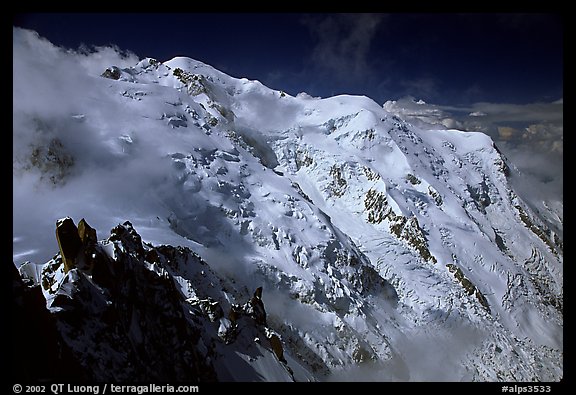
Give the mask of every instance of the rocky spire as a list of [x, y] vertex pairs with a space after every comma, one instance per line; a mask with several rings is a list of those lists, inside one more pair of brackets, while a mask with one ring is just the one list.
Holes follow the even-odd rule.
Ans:
[[64, 271], [67, 273], [70, 269], [74, 268], [77, 262], [79, 254], [82, 249], [82, 241], [79, 235], [78, 230], [72, 219], [69, 217], [57, 220], [56, 227], [56, 237], [64, 266]]

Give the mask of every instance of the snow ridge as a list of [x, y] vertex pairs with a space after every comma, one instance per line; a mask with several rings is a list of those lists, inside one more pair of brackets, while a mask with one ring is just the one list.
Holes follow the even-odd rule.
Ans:
[[[183, 311], [157, 330], [183, 331], [191, 339], [171, 371], [158, 370], [158, 379], [190, 377], [183, 366], [196, 366], [202, 380], [346, 380], [356, 377], [372, 380], [556, 381], [562, 378], [563, 262], [561, 222], [549, 227], [551, 215], [532, 211], [513, 190], [509, 178], [517, 176], [487, 135], [453, 130], [431, 130], [411, 125], [366, 97], [344, 95], [322, 99], [302, 94], [294, 97], [245, 79], [236, 79], [198, 61], [182, 57], [163, 62], [148, 58], [129, 68], [110, 67], [100, 76], [81, 76], [86, 89], [76, 93], [74, 111], [50, 116], [15, 107], [14, 153], [15, 203], [34, 189], [43, 191], [53, 216], [35, 228], [14, 224], [14, 260], [23, 276], [42, 286], [49, 311], [59, 318], [71, 302], [89, 323], [100, 318], [117, 296], [81, 268], [65, 271], [61, 254], [37, 268], [55, 248], [34, 232], [49, 234], [59, 217], [86, 218], [99, 232], [113, 228], [110, 238], [96, 242], [96, 253], [110, 269], [100, 280], [121, 284], [131, 276], [160, 292], [153, 303], [171, 303], [170, 311]], [[147, 378], [147, 356], [176, 348], [141, 332], [138, 319], [151, 312], [127, 303], [124, 322], [129, 329], [122, 340], [106, 339], [101, 347], [87, 347], [103, 335], [97, 324], [80, 339], [77, 326], [62, 318], [61, 334], [79, 360], [118, 363], [141, 343], [146, 348], [126, 377], [94, 376], [99, 379]], [[240, 336], [232, 342], [230, 310], [246, 317]], [[266, 326], [254, 316], [255, 290], [262, 287]]]

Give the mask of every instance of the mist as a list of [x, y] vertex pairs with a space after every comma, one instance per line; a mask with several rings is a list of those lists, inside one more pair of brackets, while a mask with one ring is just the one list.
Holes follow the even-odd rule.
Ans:
[[[99, 75], [109, 66], [131, 64], [138, 60], [133, 54], [126, 54], [113, 47], [77, 52], [58, 48], [32, 31], [13, 28], [13, 206], [14, 260], [20, 263], [24, 260], [42, 263], [50, 259], [57, 250], [54, 228], [57, 219], [70, 215], [77, 223], [83, 217], [101, 234], [107, 234], [112, 227], [128, 219], [137, 220], [142, 217], [141, 210], [161, 213], [166, 212], [152, 186], [165, 183], [171, 161], [166, 157], [158, 154], [158, 142], [151, 125], [147, 130], [144, 122], [140, 125], [130, 125], [122, 107], [97, 100], [107, 81]], [[110, 211], [105, 216], [100, 215], [103, 207]], [[137, 127], [141, 128], [137, 136], [133, 133]]]
[[479, 348], [488, 337], [487, 333], [461, 319], [453, 318], [451, 323], [441, 326], [434, 322], [411, 327], [404, 320], [397, 312], [388, 312], [395, 322], [404, 322], [401, 328], [397, 329], [390, 325], [384, 334], [392, 350], [392, 358], [382, 361], [368, 361], [345, 369], [328, 377], [327, 381], [354, 381], [377, 382], [385, 381], [398, 382], [464, 382], [472, 380], [472, 373], [465, 367], [470, 365], [470, 360], [480, 352]]

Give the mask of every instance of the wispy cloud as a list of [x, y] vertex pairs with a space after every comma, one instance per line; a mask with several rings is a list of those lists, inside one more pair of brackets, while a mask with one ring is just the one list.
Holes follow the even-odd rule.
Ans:
[[76, 56], [76, 58], [80, 65], [86, 69], [90, 75], [100, 75], [103, 69], [104, 70], [112, 65], [122, 68], [133, 66], [135, 64], [139, 61], [139, 57], [130, 51], [120, 49], [117, 45], [105, 46], [98, 46], [90, 47], [83, 45], [76, 51], [69, 50], [68, 53]]
[[385, 18], [384, 14], [362, 13], [352, 14], [308, 15], [302, 19], [302, 23], [308, 27], [315, 40], [315, 44], [311, 54], [311, 60], [313, 65], [320, 70], [330, 73], [334, 78], [347, 78], [362, 79], [373, 72], [370, 56], [370, 47], [379, 27]]
[[484, 102], [476, 103], [466, 107], [450, 106], [439, 106], [444, 110], [459, 113], [481, 113], [485, 114], [483, 121], [489, 121], [493, 123], [512, 122], [561, 122], [563, 118], [563, 100], [558, 100], [553, 102], [547, 103], [513, 104], [507, 103], [490, 103]]
[[403, 80], [399, 83], [403, 89], [406, 96], [424, 97], [428, 100], [432, 100], [436, 98], [441, 94], [440, 87], [440, 83], [438, 79], [431, 77], [421, 77], [415, 79], [407, 80]]
[[[73, 97], [75, 92], [84, 84], [81, 80], [85, 79], [87, 74], [91, 76], [98, 76], [107, 68], [113, 65], [123, 68], [133, 65], [138, 62], [139, 58], [134, 53], [122, 51], [116, 47], [95, 47], [91, 49], [85, 46], [76, 51], [57, 47], [44, 38], [40, 37], [36, 32], [19, 28], [13, 28], [13, 99], [15, 108], [25, 108], [29, 111], [37, 111], [51, 113], [69, 113], [76, 104], [67, 97]], [[55, 94], [61, 100], [53, 100]], [[50, 78], [46, 78], [46, 74], [50, 74]]]
[[[111, 218], [99, 219], [99, 206], [128, 212], [132, 209], [121, 202], [142, 198], [135, 183], [162, 179], [167, 161], [153, 159], [157, 144], [144, 133], [129, 146], [117, 136], [131, 133], [131, 127], [145, 129], [145, 122], [138, 126], [127, 123], [126, 111], [115, 103], [95, 100], [101, 93], [98, 89], [106, 89], [106, 79], [97, 77], [108, 67], [115, 65], [122, 67], [139, 59], [133, 55], [122, 53], [111, 47], [89, 50], [71, 51], [56, 46], [32, 31], [13, 28], [13, 214], [19, 218], [13, 224], [13, 234], [26, 235], [20, 246], [43, 246], [43, 248], [33, 248], [20, 258], [43, 262], [54, 248], [55, 238], [45, 229], [52, 229], [56, 219], [68, 215], [78, 218], [94, 218], [92, 225], [109, 229], [114, 223], [101, 223]], [[89, 201], [77, 199], [78, 191], [92, 197]], [[134, 151], [130, 156], [122, 154], [125, 147]], [[145, 179], [138, 175], [153, 172]]]

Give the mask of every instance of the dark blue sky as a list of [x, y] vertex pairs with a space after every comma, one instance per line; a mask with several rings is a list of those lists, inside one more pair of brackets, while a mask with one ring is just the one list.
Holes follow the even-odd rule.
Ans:
[[404, 13], [380, 14], [207, 14], [203, 13], [163, 14], [45, 14], [15, 14], [14, 25], [34, 30], [56, 45], [76, 49], [82, 44], [90, 46], [116, 45], [123, 50], [130, 50], [140, 57], [153, 57], [163, 61], [176, 56], [187, 56], [207, 63], [233, 76], [259, 80], [274, 89], [282, 89], [294, 95], [302, 91], [324, 97], [343, 93], [367, 95], [380, 103], [408, 95], [436, 104], [461, 106], [476, 102], [513, 103], [550, 102], [563, 97], [563, 18], [556, 14], [426, 14]]

